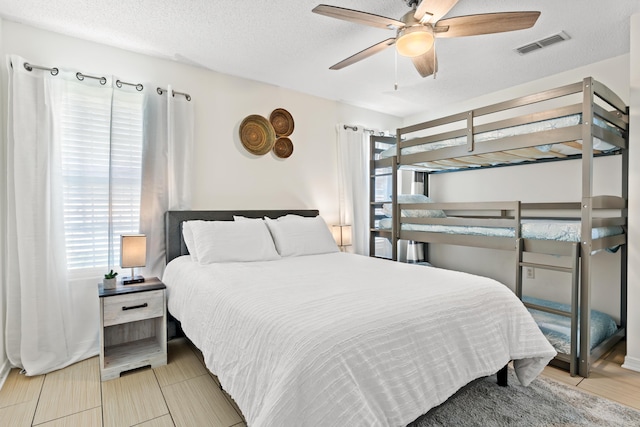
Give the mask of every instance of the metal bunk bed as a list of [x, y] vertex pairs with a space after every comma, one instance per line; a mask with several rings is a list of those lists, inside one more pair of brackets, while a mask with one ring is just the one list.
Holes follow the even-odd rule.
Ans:
[[[391, 259], [398, 260], [398, 241], [414, 241], [499, 249], [514, 252], [515, 293], [523, 299], [523, 268], [531, 267], [568, 273], [571, 278], [571, 303], [568, 311], [525, 302], [529, 308], [568, 317], [571, 324], [570, 352], [558, 354], [555, 364], [568, 368], [572, 375], [588, 376], [591, 364], [624, 337], [626, 324], [627, 264], [626, 236], [628, 185], [628, 108], [620, 98], [604, 85], [589, 77], [580, 82], [438, 119], [398, 129], [396, 138], [371, 136], [370, 254], [376, 256], [377, 246], [383, 238], [391, 243]], [[493, 167], [508, 166], [580, 158], [582, 179], [581, 201], [566, 203], [525, 203], [520, 201], [467, 203], [402, 203], [398, 201], [399, 171], [403, 169], [417, 170], [426, 173], [424, 193], [428, 193], [428, 174]], [[591, 323], [592, 256], [597, 251], [615, 247], [620, 249], [620, 320], [616, 332], [592, 349], [590, 339]], [[573, 212], [579, 223], [579, 234], [574, 241], [544, 240], [522, 235], [523, 218], [565, 218]], [[622, 173], [621, 194], [617, 196], [594, 196], [593, 191], [593, 174], [594, 156], [619, 155]], [[455, 231], [457, 227], [476, 227], [513, 231], [494, 235], [473, 235]], [[527, 254], [555, 255], [569, 260], [568, 264], [544, 263], [528, 261]], [[404, 216], [405, 211], [427, 210], [446, 210], [445, 217], [424, 217]], [[591, 233], [598, 227], [618, 227], [623, 231], [597, 238]], [[385, 202], [392, 207], [391, 226], [381, 227], [384, 218], [382, 209]], [[391, 194], [390, 199], [380, 195], [380, 182], [385, 182]], [[531, 130], [526, 125], [550, 122]], [[436, 227], [449, 227], [449, 232], [441, 232]]]

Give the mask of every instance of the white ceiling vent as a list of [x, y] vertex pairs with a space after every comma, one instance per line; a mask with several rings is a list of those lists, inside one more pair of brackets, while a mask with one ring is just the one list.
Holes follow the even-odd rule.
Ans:
[[522, 55], [535, 51], [563, 41], [569, 40], [570, 38], [563, 30], [561, 32], [545, 38], [536, 41], [520, 47], [515, 49], [515, 51]]

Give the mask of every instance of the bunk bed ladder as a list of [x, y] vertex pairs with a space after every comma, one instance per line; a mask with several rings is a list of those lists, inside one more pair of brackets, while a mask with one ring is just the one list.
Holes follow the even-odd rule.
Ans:
[[[586, 314], [588, 316], [589, 311], [579, 310], [580, 283], [580, 247], [579, 243], [571, 243], [570, 266], [567, 267], [548, 264], [543, 264], [524, 261], [525, 244], [524, 239], [519, 238], [516, 243], [517, 261], [518, 270], [516, 277], [516, 294], [521, 301], [523, 298], [523, 268], [528, 267], [563, 272], [567, 273], [571, 275], [571, 311], [568, 312], [530, 303], [524, 303], [526, 307], [545, 312], [551, 313], [570, 318], [571, 324], [570, 354], [568, 356], [569, 371], [571, 376], [575, 376], [579, 373], [578, 332], [579, 319]], [[567, 362], [566, 357], [560, 356], [560, 360]]]

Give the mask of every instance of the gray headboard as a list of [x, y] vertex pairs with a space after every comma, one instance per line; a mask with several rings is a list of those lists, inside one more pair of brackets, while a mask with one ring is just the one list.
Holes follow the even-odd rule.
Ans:
[[189, 254], [182, 237], [182, 222], [192, 220], [233, 220], [234, 215], [242, 216], [252, 218], [264, 218], [262, 217], [277, 218], [289, 214], [293, 214], [308, 217], [314, 217], [319, 214], [319, 210], [239, 210], [235, 211], [167, 211], [165, 215], [165, 233], [166, 255], [166, 263], [179, 256]]

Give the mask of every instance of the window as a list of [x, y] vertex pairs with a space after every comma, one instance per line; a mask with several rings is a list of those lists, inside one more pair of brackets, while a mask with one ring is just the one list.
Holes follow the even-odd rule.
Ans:
[[135, 233], [139, 232], [143, 131], [144, 96], [111, 90], [107, 88], [93, 88], [77, 84], [69, 86], [61, 97], [58, 136], [60, 140], [63, 183], [64, 218], [68, 270], [113, 266], [119, 262], [119, 235], [125, 233]]

